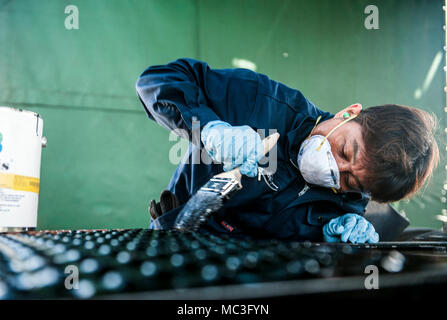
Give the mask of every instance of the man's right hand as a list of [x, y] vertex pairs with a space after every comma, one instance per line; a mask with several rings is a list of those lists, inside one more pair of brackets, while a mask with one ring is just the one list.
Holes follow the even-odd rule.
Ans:
[[263, 157], [264, 153], [262, 141], [259, 135], [250, 126], [232, 126], [225, 122], [217, 120], [209, 122], [202, 130], [201, 135], [201, 139], [208, 153], [213, 160], [223, 163], [224, 167], [224, 171], [228, 171], [240, 166], [241, 173], [250, 177], [255, 177], [258, 172], [258, 166], [257, 162]]

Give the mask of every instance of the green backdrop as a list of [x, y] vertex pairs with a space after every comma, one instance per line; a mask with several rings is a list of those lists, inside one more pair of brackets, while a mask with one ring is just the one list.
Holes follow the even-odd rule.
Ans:
[[[365, 106], [394, 103], [416, 106], [435, 113], [440, 121], [438, 140], [441, 150], [446, 153], [443, 132], [446, 121], [444, 112], [443, 33], [443, 14], [441, 1], [391, 0], [384, 1], [342, 0], [277, 1], [269, 0], [175, 0], [134, 1], [114, 0], [64, 1], [0, 0], [0, 105], [25, 108], [40, 113], [44, 119], [44, 132], [48, 139], [48, 147], [43, 151], [38, 226], [42, 229], [145, 227], [148, 223], [147, 205], [167, 184], [175, 165], [168, 161], [169, 148], [176, 142], [168, 140], [168, 132], [147, 118], [136, 96], [135, 83], [139, 74], [149, 65], [166, 63], [180, 57], [192, 57], [207, 61], [214, 68], [232, 67], [234, 59], [244, 59], [255, 63], [258, 71], [300, 90], [319, 107], [334, 112], [351, 103], [360, 102]], [[398, 204], [399, 209], [406, 212], [414, 226], [442, 226], [435, 218], [446, 205], [440, 201], [444, 176], [444, 161], [422, 196]], [[365, 6], [375, 4], [379, 10], [379, 30], [367, 30], [364, 26]], [[79, 10], [79, 30], [67, 30], [64, 25], [66, 5], [75, 4]], [[414, 96], [418, 87], [423, 89], [421, 96]], [[437, 56], [442, 55], [442, 62], [436, 65]]]

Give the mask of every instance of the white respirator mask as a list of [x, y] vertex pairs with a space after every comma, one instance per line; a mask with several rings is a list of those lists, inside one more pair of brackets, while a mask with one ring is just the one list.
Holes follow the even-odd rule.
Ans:
[[[309, 136], [301, 145], [299, 150], [297, 162], [300, 170], [303, 177], [308, 183], [324, 187], [331, 188], [335, 193], [340, 187], [340, 174], [337, 163], [333, 155], [329, 141], [327, 139], [337, 128], [356, 117], [358, 115], [351, 115], [346, 112], [343, 116], [344, 120], [336, 126], [324, 137], [320, 135]], [[314, 127], [314, 129], [322, 117], [319, 116]]]

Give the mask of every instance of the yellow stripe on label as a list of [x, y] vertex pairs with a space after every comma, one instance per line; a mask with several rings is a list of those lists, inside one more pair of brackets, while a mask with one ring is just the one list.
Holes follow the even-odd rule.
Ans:
[[13, 189], [11, 190], [24, 191], [33, 192], [39, 194], [39, 189], [40, 179], [38, 178], [18, 175], [12, 174], [0, 173], [0, 188]]

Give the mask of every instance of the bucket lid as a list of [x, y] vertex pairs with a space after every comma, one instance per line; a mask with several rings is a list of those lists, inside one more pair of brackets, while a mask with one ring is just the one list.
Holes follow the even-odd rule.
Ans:
[[26, 114], [24, 115], [29, 115], [35, 117], [42, 118], [39, 114], [32, 111], [26, 110], [19, 108], [14, 108], [6, 106], [0, 106], [0, 112], [3, 109], [7, 109], [8, 111], [19, 112]]

